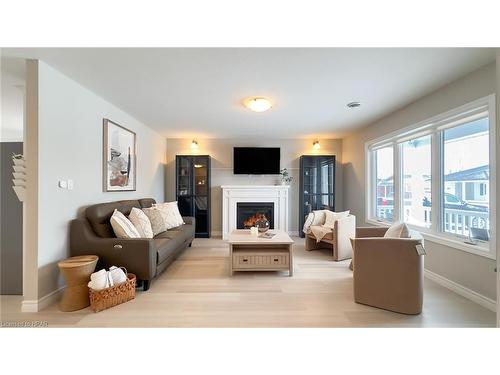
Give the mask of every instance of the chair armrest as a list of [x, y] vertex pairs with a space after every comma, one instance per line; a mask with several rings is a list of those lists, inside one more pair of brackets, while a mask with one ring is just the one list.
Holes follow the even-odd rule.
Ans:
[[113, 265], [126, 267], [127, 271], [136, 274], [137, 278], [146, 280], [150, 280], [156, 275], [156, 250], [153, 239], [133, 239], [105, 238], [97, 236], [86, 219], [77, 219], [70, 222], [70, 252], [72, 256], [79, 255], [97, 255], [99, 258], [99, 266], [107, 268]]
[[360, 227], [356, 228], [356, 238], [375, 237], [383, 237], [385, 234], [388, 228], [386, 227], [378, 227], [372, 226], [374, 227]]
[[356, 217], [353, 215], [348, 215], [346, 218], [340, 219], [335, 222], [334, 230], [337, 249], [337, 259], [339, 260], [348, 259], [352, 257], [352, 247], [350, 239], [355, 236], [356, 232]]

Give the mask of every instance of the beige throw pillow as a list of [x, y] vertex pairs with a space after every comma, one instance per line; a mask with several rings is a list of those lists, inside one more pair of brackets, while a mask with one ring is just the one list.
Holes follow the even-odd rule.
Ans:
[[325, 213], [325, 221], [323, 225], [324, 226], [330, 228], [334, 228], [335, 222], [348, 216], [350, 212], [350, 210], [349, 210], [342, 212], [335, 212], [327, 210]]
[[160, 211], [154, 207], [150, 207], [152, 208], [143, 208], [142, 210], [146, 215], [150, 221], [153, 233], [153, 237], [160, 233], [165, 232], [167, 229]]
[[122, 213], [116, 209], [115, 209], [110, 219], [110, 222], [116, 237], [125, 239], [130, 238], [140, 238], [140, 234], [130, 220]]
[[141, 238], [153, 238], [153, 232], [152, 228], [151, 223], [147, 215], [140, 209], [133, 207], [130, 213], [129, 219], [137, 230]]
[[314, 217], [312, 221], [311, 226], [314, 226], [323, 225], [325, 221], [325, 213], [329, 210], [315, 210], [312, 212], [314, 215]]
[[185, 224], [180, 213], [178, 208], [177, 201], [170, 202], [155, 204], [152, 206], [157, 209], [161, 212], [165, 226], [167, 230], [173, 228], [180, 226]]
[[408, 226], [404, 223], [393, 223], [388, 229], [384, 235], [385, 238], [410, 238], [410, 232]]

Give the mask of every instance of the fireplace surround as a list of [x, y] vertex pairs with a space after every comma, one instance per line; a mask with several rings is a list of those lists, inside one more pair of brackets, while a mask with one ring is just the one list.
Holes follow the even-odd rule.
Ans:
[[288, 233], [289, 229], [289, 192], [290, 186], [286, 185], [227, 185], [221, 186], [222, 194], [222, 235], [223, 239], [227, 239], [230, 233], [238, 227], [237, 213], [238, 203], [273, 203], [273, 213], [272, 217], [268, 219], [275, 229], [281, 230]]

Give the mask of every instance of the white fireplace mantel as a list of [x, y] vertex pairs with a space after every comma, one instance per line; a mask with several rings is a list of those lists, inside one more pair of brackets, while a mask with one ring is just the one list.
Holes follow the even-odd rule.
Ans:
[[222, 194], [222, 233], [223, 239], [226, 239], [231, 232], [237, 227], [236, 219], [237, 215], [237, 202], [274, 202], [274, 228], [288, 232], [289, 202], [289, 190], [290, 186], [286, 185], [224, 185], [221, 186]]

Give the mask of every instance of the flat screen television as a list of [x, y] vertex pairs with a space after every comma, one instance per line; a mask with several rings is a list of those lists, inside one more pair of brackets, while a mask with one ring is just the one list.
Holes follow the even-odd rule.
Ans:
[[280, 174], [280, 148], [254, 147], [234, 147], [233, 152], [233, 168], [234, 174], [251, 174], [255, 175], [276, 174]]

